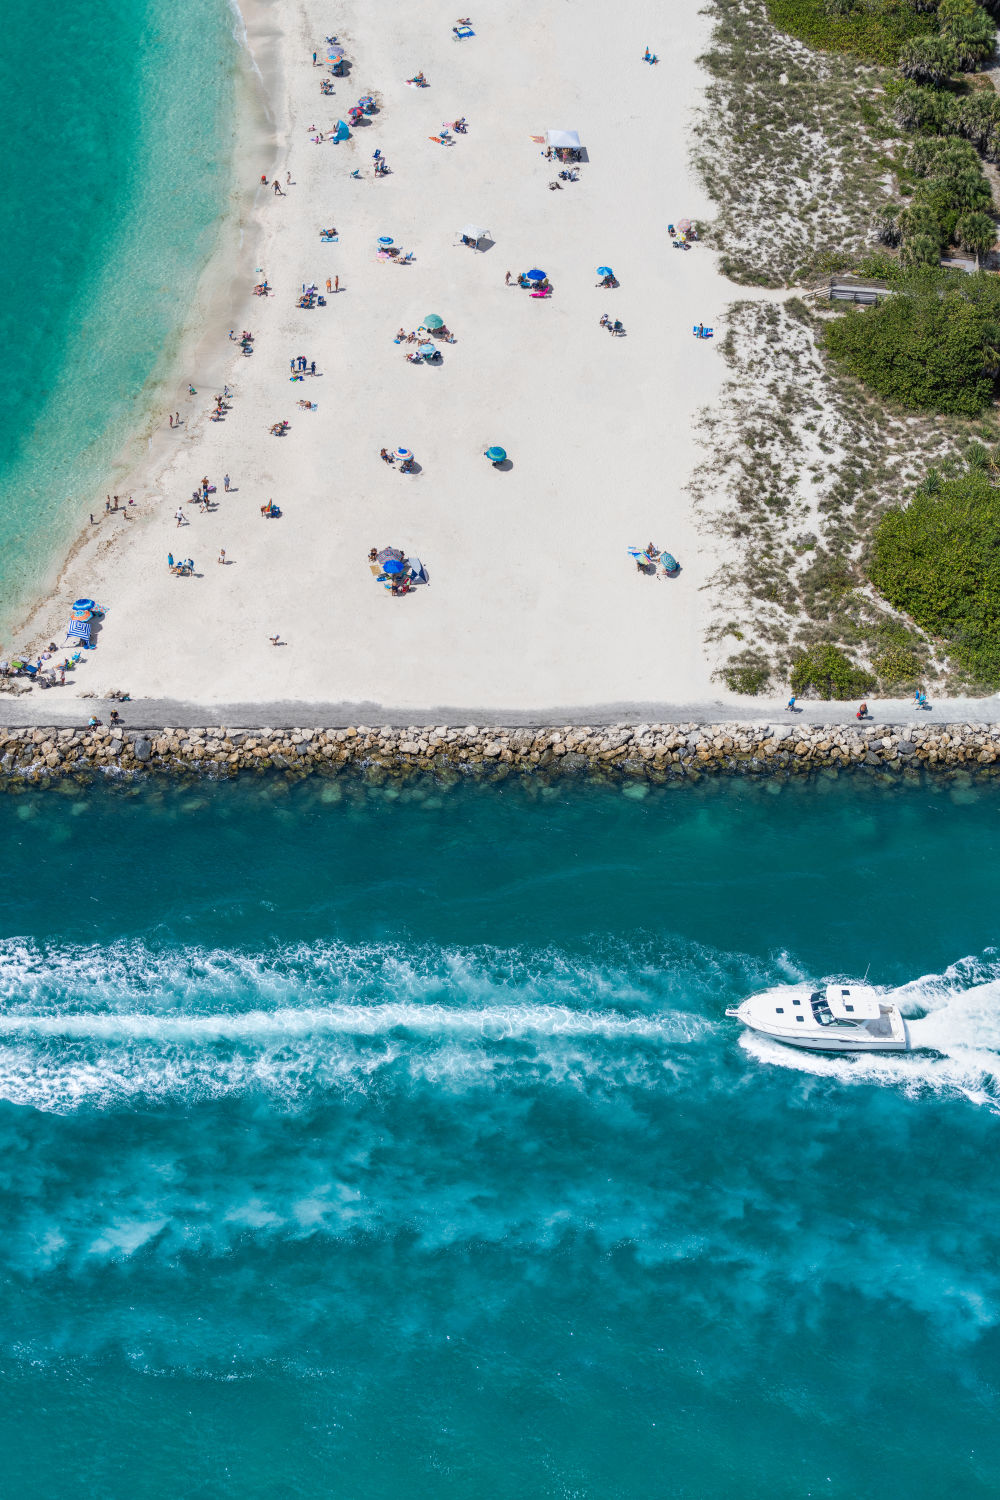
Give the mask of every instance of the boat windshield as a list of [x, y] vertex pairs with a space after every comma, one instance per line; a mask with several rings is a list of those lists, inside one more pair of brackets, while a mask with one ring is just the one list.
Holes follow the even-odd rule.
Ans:
[[844, 1020], [834, 1017], [827, 1003], [824, 995], [820, 991], [809, 996], [814, 1019], [822, 1026], [854, 1027], [860, 1023], [851, 1020]]

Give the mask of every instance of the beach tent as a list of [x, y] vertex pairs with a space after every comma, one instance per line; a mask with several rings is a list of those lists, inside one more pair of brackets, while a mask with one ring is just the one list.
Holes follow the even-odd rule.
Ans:
[[342, 120], [338, 120], [336, 126], [333, 138], [334, 142], [338, 143], [349, 139], [350, 133], [347, 124]]
[[91, 622], [89, 618], [85, 620], [72, 618], [66, 630], [66, 639], [75, 638], [85, 645], [89, 645], [91, 638]]
[[579, 135], [576, 131], [554, 130], [548, 130], [546, 134], [546, 144], [552, 148], [581, 150], [581, 145]]
[[466, 225], [458, 231], [460, 237], [470, 240], [476, 244], [484, 240], [493, 239], [488, 229], [482, 228], [475, 225]]

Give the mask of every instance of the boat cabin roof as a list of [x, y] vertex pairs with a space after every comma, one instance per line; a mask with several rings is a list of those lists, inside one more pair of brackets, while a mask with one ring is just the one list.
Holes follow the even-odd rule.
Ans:
[[828, 1006], [835, 1019], [849, 1021], [863, 1021], [879, 1018], [880, 1008], [877, 992], [871, 986], [855, 985], [828, 985], [826, 989], [826, 998]]

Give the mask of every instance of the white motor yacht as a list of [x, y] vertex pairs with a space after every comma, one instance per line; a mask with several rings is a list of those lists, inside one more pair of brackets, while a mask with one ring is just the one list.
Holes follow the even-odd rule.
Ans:
[[756, 1032], [787, 1044], [816, 1051], [849, 1053], [862, 1052], [901, 1052], [909, 1050], [909, 1039], [905, 1022], [897, 1006], [879, 995], [873, 987], [862, 984], [830, 984], [818, 990], [807, 984], [779, 986], [747, 998], [737, 1008], [727, 1010], [726, 1014], [739, 1020]]

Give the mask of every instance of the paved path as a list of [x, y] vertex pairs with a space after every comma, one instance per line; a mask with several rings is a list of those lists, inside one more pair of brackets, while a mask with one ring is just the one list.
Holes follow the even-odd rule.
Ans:
[[[364, 725], [378, 727], [495, 725], [513, 727], [588, 725], [597, 728], [611, 724], [744, 724], [795, 723], [803, 725], [856, 724], [856, 703], [801, 703], [801, 712], [790, 713], [782, 702], [772, 699], [737, 707], [713, 701], [693, 704], [640, 704], [616, 703], [586, 708], [555, 709], [547, 713], [501, 712], [444, 706], [399, 711], [371, 702], [324, 704], [286, 702], [201, 705], [170, 700], [143, 699], [120, 704], [71, 696], [69, 686], [18, 695], [0, 694], [0, 727], [21, 727], [37, 725], [84, 726], [92, 713], [107, 723], [110, 708], [117, 707], [124, 725], [139, 728], [224, 726], [234, 728], [333, 728]], [[910, 701], [868, 700], [874, 723], [899, 724], [1000, 723], [1000, 697], [938, 700], [929, 711], [917, 710]]]

